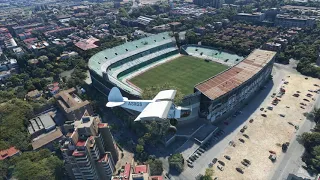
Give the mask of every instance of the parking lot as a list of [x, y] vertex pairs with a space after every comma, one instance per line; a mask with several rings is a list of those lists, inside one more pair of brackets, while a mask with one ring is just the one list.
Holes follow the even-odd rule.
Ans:
[[[305, 119], [303, 114], [306, 112], [310, 112], [313, 106], [314, 102], [318, 95], [316, 92], [309, 92], [320, 89], [313, 84], [320, 84], [319, 80], [311, 78], [305, 79], [304, 76], [287, 72], [284, 77], [283, 81], [279, 84], [275, 84], [269, 95], [241, 127], [243, 132], [238, 131], [235, 137], [230, 140], [232, 143], [224, 149], [218, 157], [219, 160], [224, 162], [224, 166], [219, 169], [217, 168], [218, 162], [213, 166], [215, 172], [213, 178], [226, 179], [230, 180], [233, 179], [252, 179], [256, 180], [268, 179], [269, 173], [272, 172], [275, 165], [269, 158], [270, 155], [275, 154], [274, 157], [279, 157], [282, 153], [282, 144], [290, 141], [295, 135], [295, 133]], [[285, 90], [285, 94], [281, 97], [279, 94], [281, 86]], [[275, 98], [279, 99], [278, 103], [271, 104], [273, 103]], [[250, 161], [250, 164], [243, 162], [245, 158]], [[229, 156], [231, 160], [226, 160], [225, 155]], [[236, 168], [242, 169], [238, 171], [243, 171], [243, 174], [237, 171]], [[233, 118], [233, 122], [237, 120], [237, 118]], [[292, 96], [295, 94], [300, 94], [298, 95]]]

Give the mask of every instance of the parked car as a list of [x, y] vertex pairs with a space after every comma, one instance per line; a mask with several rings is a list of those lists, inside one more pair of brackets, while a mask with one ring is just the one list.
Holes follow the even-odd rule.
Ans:
[[218, 163], [222, 165], [223, 166], [225, 166], [225, 163], [223, 161], [219, 160], [218, 159]]
[[269, 150], [269, 153], [274, 154], [276, 154], [276, 152], [271, 150]]
[[217, 168], [222, 171], [224, 170], [224, 167], [220, 165], [218, 165]]
[[269, 110], [273, 110], [273, 106], [268, 106], [267, 109]]
[[292, 95], [295, 97], [299, 97], [301, 95], [297, 94]]
[[249, 136], [247, 134], [243, 134], [243, 136], [248, 139], [249, 139]]
[[306, 103], [300, 103], [300, 105], [306, 106]]
[[278, 114], [282, 117], [285, 117], [285, 115], [283, 114]]
[[189, 163], [188, 162], [188, 166], [191, 168], [195, 167], [194, 166], [193, 164]]
[[213, 158], [212, 163], [215, 164], [217, 162], [217, 158]]
[[245, 143], [245, 141], [241, 138], [239, 138], [239, 140], [240, 142]]
[[188, 162], [186, 163], [191, 163], [194, 162], [189, 159], [185, 160]]
[[249, 122], [251, 123], [255, 120], [252, 119], [250, 119]]
[[244, 133], [245, 129], [241, 129], [240, 132], [243, 133]]
[[205, 150], [201, 148], [198, 149], [198, 150], [203, 153], [205, 152]]
[[310, 102], [310, 100], [306, 99], [302, 99], [305, 101]]
[[251, 165], [251, 162], [247, 159], [243, 159], [243, 161], [247, 163], [249, 165]]
[[239, 173], [243, 174], [245, 172], [240, 168], [236, 168], [236, 169]]
[[265, 114], [261, 114], [261, 116], [266, 117], [268, 116]]
[[246, 162], [242, 161], [241, 160], [241, 164], [242, 164], [247, 167], [249, 166]]
[[227, 155], [223, 156], [228, 160], [231, 160], [231, 157]]
[[247, 128], [246, 124], [244, 127], [243, 125], [243, 129], [247, 129]]
[[305, 109], [305, 107], [301, 106], [300, 107], [301, 109]]

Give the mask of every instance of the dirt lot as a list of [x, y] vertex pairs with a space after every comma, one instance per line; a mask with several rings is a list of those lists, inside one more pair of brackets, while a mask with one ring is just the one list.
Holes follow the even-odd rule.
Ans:
[[[284, 80], [290, 83], [282, 85], [287, 92], [280, 99], [282, 100], [271, 110], [266, 110], [267, 107], [271, 105], [273, 98], [269, 96], [251, 116], [246, 123], [247, 128], [244, 133], [239, 132], [233, 141], [236, 143], [236, 147], [227, 147], [218, 159], [226, 163], [223, 171], [217, 170], [217, 164], [213, 167], [215, 171], [214, 177], [218, 177], [223, 180], [238, 180], [242, 179], [263, 180], [268, 178], [269, 172], [271, 172], [275, 166], [268, 157], [270, 155], [269, 151], [275, 151], [278, 157], [282, 154], [281, 143], [288, 142], [295, 136], [296, 128], [288, 123], [289, 121], [295, 125], [301, 125], [305, 119], [303, 113], [311, 110], [314, 102], [311, 98], [317, 98], [318, 94], [313, 92], [308, 92], [308, 90], [316, 90], [320, 88], [313, 85], [316, 84], [320, 84], [320, 80], [309, 78], [307, 81], [304, 76], [295, 74], [286, 74], [286, 79]], [[244, 158], [250, 160], [252, 164], [246, 167], [240, 163]], [[276, 84], [271, 93], [278, 93], [281, 85]], [[235, 170], [237, 167], [242, 168], [245, 174], [241, 174]], [[301, 92], [299, 97], [293, 97], [297, 90]], [[305, 109], [300, 108], [300, 103], [306, 103]], [[224, 155], [230, 156], [232, 160], [225, 160]], [[245, 139], [245, 143], [240, 142], [239, 138]], [[308, 93], [312, 94], [312, 97], [306, 97]], [[243, 134], [247, 134], [249, 139], [245, 138]], [[262, 117], [261, 114], [266, 114], [268, 117]], [[253, 123], [249, 123], [249, 119], [253, 119]], [[310, 102], [302, 100], [307, 98]], [[279, 114], [286, 115], [282, 118]], [[259, 110], [264, 107], [263, 111]]]

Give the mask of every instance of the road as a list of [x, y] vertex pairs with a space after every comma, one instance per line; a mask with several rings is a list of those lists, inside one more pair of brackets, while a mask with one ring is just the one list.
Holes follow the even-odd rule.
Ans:
[[[297, 141], [297, 136], [298, 136], [305, 132], [310, 132], [311, 129], [315, 126], [314, 122], [309, 120], [305, 120], [304, 124], [302, 125], [298, 131], [296, 136], [291, 140], [290, 145], [286, 153], [281, 157], [280, 156], [280, 160], [276, 166], [274, 173], [270, 175], [270, 179], [273, 180], [283, 180], [287, 179], [288, 175], [292, 173], [297, 175], [297, 172], [300, 172], [299, 176], [300, 175], [304, 177], [309, 176], [306, 171], [303, 170], [301, 166], [304, 164], [301, 159], [301, 157], [303, 154], [305, 150], [304, 146]], [[319, 108], [320, 106], [320, 98], [317, 98], [316, 102], [314, 106], [314, 107]]]

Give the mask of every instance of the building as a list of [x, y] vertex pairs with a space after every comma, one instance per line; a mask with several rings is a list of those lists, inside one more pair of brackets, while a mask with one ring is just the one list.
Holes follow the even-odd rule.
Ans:
[[99, 47], [98, 44], [99, 46], [99, 39], [92, 37], [91, 37], [87, 39], [83, 39], [79, 41], [76, 44], [75, 42], [75, 46], [84, 51], [85, 51]]
[[273, 65], [275, 58], [276, 52], [256, 49], [245, 59], [241, 62], [227, 70], [205, 81], [200, 83], [195, 86], [195, 92], [200, 92], [200, 113], [202, 117], [204, 117], [211, 122], [217, 122], [222, 119], [227, 117], [233, 113], [245, 103], [249, 98], [253, 96], [256, 91], [260, 89], [260, 88], [270, 77]]
[[40, 98], [41, 96], [41, 92], [36, 89], [37, 90], [30, 91], [27, 93], [26, 98], [26, 99], [31, 100], [35, 100]]
[[0, 72], [0, 82], [4, 82], [9, 78], [13, 75], [12, 74], [10, 70], [6, 71], [4, 71]]
[[136, 180], [149, 180], [149, 166], [147, 165], [138, 165], [134, 167], [134, 171], [131, 175], [131, 178], [129, 179]]
[[14, 147], [9, 147], [11, 148], [5, 149], [0, 151], [0, 160], [4, 160], [11, 157], [16, 155], [20, 155], [21, 153], [19, 150]]
[[262, 47], [262, 49], [267, 50], [273, 51], [280, 52], [280, 51], [282, 47], [283, 46], [279, 43], [271, 42], [267, 42], [269, 43], [265, 43]]
[[42, 148], [47, 148], [51, 150], [54, 150], [54, 145], [52, 143], [57, 142], [61, 139], [63, 135], [60, 129], [55, 127], [57, 126], [56, 125], [52, 117], [48, 114], [44, 114], [37, 117], [33, 118], [29, 120], [28, 131], [32, 139], [32, 146], [34, 150], [36, 150]]
[[255, 22], [262, 22], [265, 18], [265, 13], [257, 12], [255, 13], [251, 13], [253, 14], [247, 13], [239, 13], [233, 18], [236, 20], [240, 21]]
[[18, 58], [24, 55], [24, 52], [22, 48], [20, 47], [15, 47], [17, 48], [13, 48], [13, 51], [14, 53]]
[[213, 7], [219, 9], [217, 8], [221, 8], [224, 3], [224, 0], [193, 0], [193, 3], [200, 6], [208, 6]]
[[31, 137], [31, 138], [35, 138], [41, 135], [49, 132], [55, 129], [56, 126], [55, 123], [50, 115], [46, 114], [36, 117], [29, 120], [28, 131]]
[[314, 28], [316, 25], [316, 20], [317, 19], [313, 18], [298, 16], [286, 15], [282, 14], [278, 14], [276, 17], [275, 21], [275, 25], [278, 26], [290, 28], [291, 27], [308, 28]]
[[82, 101], [76, 94], [76, 89], [74, 88], [70, 88], [72, 89], [65, 90], [60, 92], [54, 96], [57, 101], [58, 106], [70, 122], [71, 121], [75, 121], [81, 119], [81, 118], [86, 111], [87, 111], [89, 115], [93, 114], [93, 110], [91, 106], [89, 101]]
[[[85, 112], [83, 117], [79, 120], [74, 122], [74, 127], [69, 129], [69, 132], [66, 136], [61, 142], [61, 150], [65, 163], [65, 168], [69, 175], [70, 179], [76, 180], [91, 179], [97, 180], [100, 179], [111, 179], [112, 175], [115, 170], [115, 164], [117, 160], [112, 158], [118, 155], [118, 151], [116, 146], [111, 135], [108, 124], [102, 123], [99, 117], [97, 116], [94, 117]], [[111, 152], [117, 153], [113, 156]]]
[[143, 27], [147, 26], [150, 22], [152, 22], [154, 19], [147, 17], [143, 16], [139, 16], [137, 19], [138, 24]]
[[63, 52], [60, 57], [57, 58], [57, 60], [64, 60], [69, 59], [69, 58], [78, 56], [78, 53], [74, 51], [70, 51], [72, 52]]
[[55, 129], [45, 134], [41, 135], [36, 138], [32, 140], [32, 144], [33, 150], [39, 150], [37, 149], [43, 148], [50, 149], [48, 150], [54, 151], [55, 145], [55, 143], [58, 143], [63, 137], [63, 135], [60, 129], [58, 128]]
[[43, 34], [46, 34], [44, 35], [48, 37], [49, 36], [66, 36], [75, 31], [77, 29], [74, 27], [69, 27], [67, 28], [60, 28], [53, 30], [47, 31]]
[[53, 96], [57, 94], [60, 90], [60, 87], [58, 82], [53, 82], [55, 83], [49, 84], [47, 85], [47, 89], [50, 93], [51, 96]]
[[18, 69], [19, 67], [16, 59], [7, 59], [3, 61], [0, 61], [0, 72], [3, 71], [5, 71], [13, 69]]
[[31, 45], [31, 49], [35, 52], [37, 52], [42, 49], [44, 49], [49, 46], [49, 45], [50, 44], [45, 41], [41, 41], [37, 42]]

